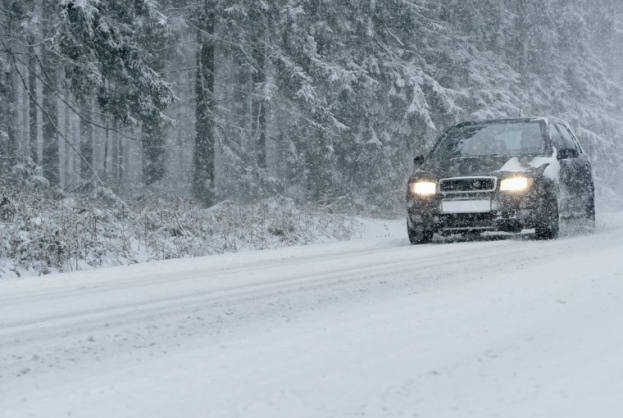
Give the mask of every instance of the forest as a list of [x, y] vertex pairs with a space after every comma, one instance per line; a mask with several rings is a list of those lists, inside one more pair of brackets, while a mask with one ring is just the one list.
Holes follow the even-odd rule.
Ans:
[[[623, 2], [615, 0], [0, 0], [1, 49], [0, 112], [0, 188], [6, 204], [0, 216], [13, 219], [28, 207], [31, 212], [20, 227], [4, 234], [4, 256], [15, 259], [18, 246], [34, 240], [15, 240], [34, 216], [44, 198], [53, 203], [45, 207], [82, 206], [97, 220], [103, 205], [121, 203], [125, 210], [144, 211], [173, 206], [195, 211], [225, 204], [237, 210], [276, 197], [296, 207], [312, 207], [327, 214], [401, 214], [406, 179], [413, 168], [413, 155], [427, 153], [440, 133], [459, 121], [499, 117], [556, 116], [569, 122], [593, 161], [599, 201], [604, 206], [617, 206], [623, 201], [623, 115], [622, 110]], [[60, 234], [56, 224], [46, 234]], [[47, 237], [59, 247], [68, 244]], [[172, 236], [185, 235], [181, 226]], [[78, 249], [75, 258], [87, 258]]]

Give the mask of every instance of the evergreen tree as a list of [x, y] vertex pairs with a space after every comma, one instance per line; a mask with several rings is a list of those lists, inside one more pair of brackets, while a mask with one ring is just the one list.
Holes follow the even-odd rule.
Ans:
[[192, 10], [195, 14], [193, 18], [197, 28], [198, 45], [197, 56], [196, 85], [196, 132], [194, 148], [193, 173], [193, 195], [203, 206], [208, 207], [215, 203], [214, 199], [215, 191], [215, 149], [216, 145], [215, 134], [215, 75], [216, 71], [215, 42], [215, 31], [216, 17], [213, 9], [215, 5], [210, 0], [203, 0]]
[[15, 48], [11, 41], [19, 31], [21, 18], [23, 13], [18, 2], [12, 1], [5, 3], [4, 8], [0, 17], [3, 21], [3, 30], [1, 34], [3, 39], [2, 44], [3, 53], [0, 59], [0, 104], [0, 175], [7, 175], [16, 163], [18, 158], [18, 139], [16, 129], [16, 109], [17, 105], [16, 88], [16, 74], [14, 69], [16, 65], [15, 54]]
[[[343, 204], [387, 210], [400, 207], [401, 193], [414, 154], [426, 153], [442, 130], [460, 120], [525, 115], [555, 115], [571, 121], [590, 155], [604, 164], [596, 164], [596, 174], [610, 190], [619, 187], [613, 180], [623, 164], [621, 107], [623, 3], [613, 0], [407, 0], [275, 0], [28, 0], [6, 1], [0, 13], [3, 37], [20, 41], [1, 45], [0, 99], [2, 170], [7, 173], [22, 149], [36, 162], [43, 142], [42, 170], [53, 185], [60, 183], [59, 152], [65, 153], [64, 163], [90, 179], [94, 168], [112, 171], [111, 182], [143, 178], [145, 185], [162, 182], [165, 172], [182, 191], [186, 185], [201, 204], [208, 207], [223, 199], [254, 199], [277, 193], [308, 202], [336, 207]], [[72, 136], [78, 137], [82, 163], [72, 163]], [[21, 145], [17, 121], [27, 119], [28, 133]], [[17, 102], [29, 111], [17, 118]], [[29, 95], [26, 102], [17, 92], [18, 86]], [[172, 126], [165, 114], [183, 122]], [[181, 99], [173, 108], [173, 89]], [[59, 131], [59, 114], [64, 116], [64, 128]]]
[[58, 20], [59, 10], [55, 1], [44, 0], [42, 8], [43, 36], [45, 40], [42, 44], [41, 64], [42, 94], [42, 120], [43, 152], [41, 161], [45, 178], [54, 186], [60, 186], [60, 157], [58, 128], [59, 124], [58, 111], [58, 76], [59, 62], [55, 53], [53, 40]]
[[31, 160], [36, 164], [39, 162], [39, 144], [38, 125], [39, 119], [38, 115], [39, 111], [37, 98], [38, 92], [38, 79], [39, 75], [38, 68], [38, 60], [37, 51], [35, 46], [38, 42], [39, 25], [37, 23], [38, 1], [34, 0], [27, 0], [24, 4], [24, 22], [25, 34], [28, 44], [26, 65], [28, 70], [28, 84], [26, 89], [29, 97], [28, 103], [29, 105], [28, 113], [29, 119], [29, 142], [28, 147]]
[[[155, 42], [167, 32], [167, 20], [151, 0], [138, 0], [131, 2], [112, 0], [105, 2], [86, 0], [78, 3], [71, 0], [61, 0], [61, 24], [56, 36], [58, 53], [70, 63], [65, 69], [73, 95], [84, 103], [95, 96], [99, 108], [121, 124], [141, 124], [144, 134], [145, 181], [149, 184], [162, 178], [164, 170], [163, 143], [160, 126], [165, 118], [161, 112], [173, 101], [173, 93], [161, 75], [150, 66], [158, 61], [152, 59], [152, 52], [140, 43], [144, 36], [149, 36]], [[92, 119], [82, 115], [82, 121], [91, 124], [97, 123]], [[83, 156], [83, 162], [90, 164], [90, 156]]]

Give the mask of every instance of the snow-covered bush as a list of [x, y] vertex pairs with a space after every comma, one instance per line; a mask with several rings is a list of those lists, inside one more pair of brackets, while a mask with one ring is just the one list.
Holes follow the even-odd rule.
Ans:
[[193, 257], [245, 250], [264, 249], [332, 240], [345, 240], [357, 235], [362, 227], [351, 217], [326, 213], [316, 210], [299, 208], [288, 198], [272, 198], [248, 206], [224, 202], [209, 209], [200, 209], [190, 201], [182, 198], [150, 196], [124, 204], [107, 189], [97, 189], [86, 196], [60, 196], [47, 189], [20, 189], [5, 186], [0, 192], [0, 277], [10, 275], [36, 275], [175, 258]]

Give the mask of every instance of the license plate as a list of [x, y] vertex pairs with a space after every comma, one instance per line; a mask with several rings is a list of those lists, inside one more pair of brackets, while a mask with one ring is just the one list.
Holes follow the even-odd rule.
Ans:
[[441, 209], [442, 213], [454, 214], [459, 213], [483, 213], [491, 211], [491, 200], [466, 200], [462, 201], [442, 201], [441, 205]]

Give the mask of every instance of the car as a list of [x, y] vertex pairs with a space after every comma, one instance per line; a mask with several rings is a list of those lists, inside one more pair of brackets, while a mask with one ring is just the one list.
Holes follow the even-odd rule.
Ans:
[[591, 163], [568, 124], [556, 118], [537, 117], [462, 122], [450, 128], [442, 134], [428, 155], [415, 156], [416, 170], [409, 178], [407, 192], [407, 232], [411, 244], [429, 243], [435, 234], [448, 235], [497, 231], [515, 233], [533, 229], [536, 239], [554, 239], [558, 237], [561, 219], [578, 218], [586, 220], [589, 227], [593, 227], [595, 220], [595, 191]]

